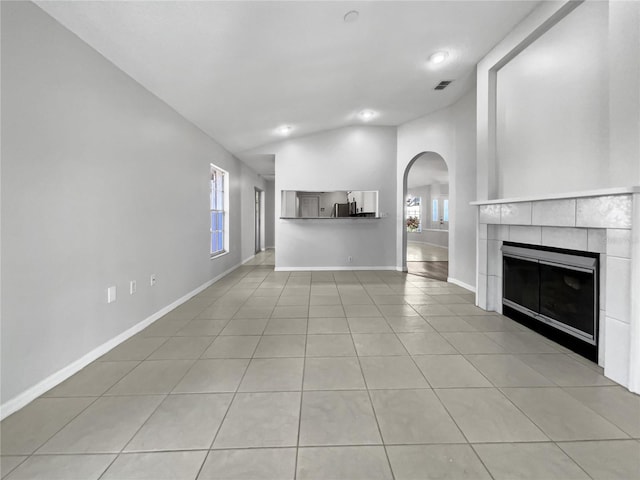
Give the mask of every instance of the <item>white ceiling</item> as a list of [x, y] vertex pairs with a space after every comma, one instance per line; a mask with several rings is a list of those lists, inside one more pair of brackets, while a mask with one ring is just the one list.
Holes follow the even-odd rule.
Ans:
[[412, 189], [427, 185], [436, 184], [449, 184], [449, 177], [448, 168], [445, 162], [440, 155], [433, 153], [425, 153], [415, 160], [408, 173], [407, 178], [407, 188]]
[[[453, 103], [474, 84], [474, 65], [540, 2], [529, 1], [297, 1], [37, 1], [39, 6], [149, 90], [215, 139], [235, 155], [281, 139], [274, 131], [279, 125], [293, 125], [292, 137], [358, 123], [357, 113], [366, 108], [380, 112], [370, 123], [374, 125], [398, 125]], [[430, 66], [426, 60], [436, 50], [448, 50], [449, 59], [438, 67]], [[272, 163], [263, 158], [254, 164], [253, 157], [248, 160], [259, 173], [273, 173]], [[350, 10], [360, 11], [357, 23], [345, 23], [342, 18]], [[442, 79], [455, 81], [444, 91], [432, 90]]]

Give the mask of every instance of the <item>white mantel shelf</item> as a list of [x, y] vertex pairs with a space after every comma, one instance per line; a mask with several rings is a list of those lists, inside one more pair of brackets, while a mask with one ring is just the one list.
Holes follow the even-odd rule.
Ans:
[[621, 187], [583, 191], [558, 194], [541, 195], [525, 197], [518, 197], [506, 199], [483, 200], [479, 200], [469, 203], [475, 206], [501, 204], [539, 201], [554, 200], [582, 198], [592, 197], [620, 195], [640, 193], [640, 185], [637, 186]]

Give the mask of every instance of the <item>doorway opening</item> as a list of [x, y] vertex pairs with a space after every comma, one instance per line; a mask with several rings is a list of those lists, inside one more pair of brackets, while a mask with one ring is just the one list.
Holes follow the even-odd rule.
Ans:
[[407, 272], [413, 274], [447, 282], [449, 256], [448, 252], [450, 215], [449, 208], [449, 174], [447, 164], [441, 156], [433, 152], [426, 152], [417, 156], [408, 166], [405, 172], [404, 209], [405, 248]]
[[263, 233], [262, 235], [263, 227], [263, 193], [261, 189], [255, 188], [255, 253], [257, 254], [263, 250]]

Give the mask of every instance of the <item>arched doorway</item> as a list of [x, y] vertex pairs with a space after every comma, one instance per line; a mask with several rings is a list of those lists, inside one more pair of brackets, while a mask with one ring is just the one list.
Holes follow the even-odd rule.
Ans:
[[447, 282], [449, 262], [449, 173], [447, 165], [442, 156], [434, 152], [423, 152], [415, 157], [405, 169], [403, 194], [404, 202], [404, 249], [407, 272]]

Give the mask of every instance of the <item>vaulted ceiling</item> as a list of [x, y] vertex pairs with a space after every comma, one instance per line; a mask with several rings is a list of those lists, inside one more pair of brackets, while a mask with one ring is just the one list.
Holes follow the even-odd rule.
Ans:
[[[474, 85], [474, 65], [540, 2], [528, 1], [379, 1], [361, 2], [339, 1], [38, 1], [38, 5], [97, 51], [240, 158], [244, 152], [282, 139], [277, 127], [291, 125], [289, 138], [363, 122], [358, 113], [367, 108], [375, 112], [368, 124], [395, 126], [452, 104]], [[430, 64], [428, 57], [436, 51], [448, 51], [448, 58], [439, 65]], [[268, 160], [253, 165], [261, 173], [271, 173]], [[454, 80], [445, 90], [433, 90], [441, 80]], [[349, 11], [358, 11], [357, 21], [344, 21]]]

